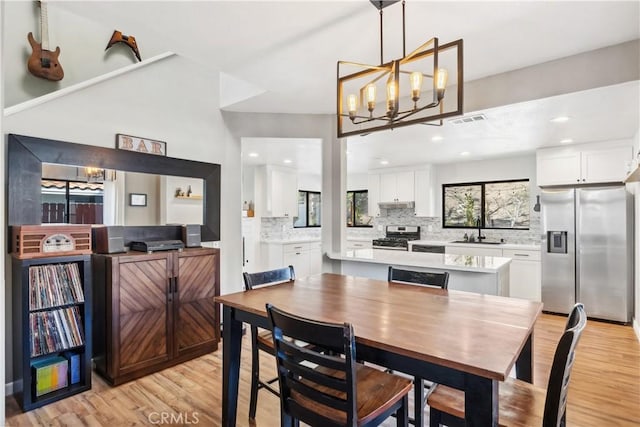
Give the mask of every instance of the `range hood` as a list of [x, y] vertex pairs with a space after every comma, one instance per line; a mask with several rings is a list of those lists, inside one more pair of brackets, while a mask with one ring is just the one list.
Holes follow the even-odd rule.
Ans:
[[414, 209], [415, 207], [415, 202], [413, 201], [395, 201], [393, 202], [379, 202], [378, 204], [380, 208], [385, 209]]

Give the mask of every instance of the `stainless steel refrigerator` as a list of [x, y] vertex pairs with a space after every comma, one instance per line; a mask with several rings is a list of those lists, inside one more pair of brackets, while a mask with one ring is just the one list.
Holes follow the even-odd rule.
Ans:
[[610, 187], [594, 187], [559, 189], [543, 189], [541, 195], [542, 263], [542, 299], [545, 311], [568, 314], [575, 302], [583, 302], [589, 317], [622, 322], [631, 322], [633, 294], [633, 206], [631, 194], [622, 186]]

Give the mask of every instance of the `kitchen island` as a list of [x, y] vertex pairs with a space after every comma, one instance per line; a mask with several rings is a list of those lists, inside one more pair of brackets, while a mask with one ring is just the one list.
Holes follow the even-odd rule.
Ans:
[[512, 259], [503, 257], [424, 253], [378, 249], [361, 249], [357, 250], [348, 250], [341, 253], [327, 253], [328, 258], [340, 262], [340, 274], [387, 280], [388, 266], [419, 271], [426, 271], [440, 273], [446, 270], [449, 274], [448, 289], [467, 291], [494, 295], [509, 296], [509, 266]]

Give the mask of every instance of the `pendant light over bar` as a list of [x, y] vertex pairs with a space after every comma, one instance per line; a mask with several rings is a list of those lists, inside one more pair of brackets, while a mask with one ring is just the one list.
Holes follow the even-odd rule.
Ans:
[[[405, 1], [402, 2], [403, 57], [385, 63], [383, 55], [383, 8], [399, 1], [369, 0], [380, 12], [380, 65], [371, 65], [342, 61], [337, 62], [337, 106], [338, 138], [367, 133], [415, 124], [423, 124], [441, 126], [444, 118], [463, 114], [463, 43], [462, 39], [440, 45], [438, 39], [434, 37], [407, 55], [405, 43]], [[386, 101], [381, 100], [381, 96], [386, 96]]]

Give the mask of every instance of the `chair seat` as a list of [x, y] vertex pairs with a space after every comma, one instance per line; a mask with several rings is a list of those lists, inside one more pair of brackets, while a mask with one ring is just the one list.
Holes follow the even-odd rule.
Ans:
[[[499, 384], [499, 426], [522, 427], [541, 426], [544, 410], [546, 391], [529, 383], [512, 378], [508, 378], [505, 382]], [[463, 391], [441, 385], [437, 385], [428, 398], [426, 403], [432, 408], [464, 420], [465, 414], [465, 397]]]
[[[357, 406], [358, 424], [366, 424], [387, 410], [406, 395], [412, 387], [412, 381], [408, 379], [381, 371], [358, 363], [356, 367], [357, 383]], [[293, 392], [293, 397], [299, 404], [323, 415], [341, 424], [346, 424], [345, 413], [333, 409]], [[316, 368], [323, 373], [344, 379], [344, 372], [332, 370], [325, 368]], [[307, 383], [322, 392], [336, 396], [336, 393], [324, 387], [311, 383]], [[338, 397], [345, 398], [344, 392]]]

